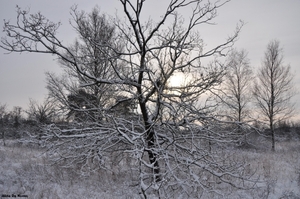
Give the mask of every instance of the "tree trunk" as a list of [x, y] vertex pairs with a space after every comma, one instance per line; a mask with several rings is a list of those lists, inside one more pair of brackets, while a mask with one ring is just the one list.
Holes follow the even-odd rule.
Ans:
[[275, 134], [273, 122], [273, 118], [271, 118], [270, 121], [270, 128], [271, 132], [272, 144], [272, 151], [275, 151]]
[[272, 143], [272, 151], [275, 151], [275, 133], [274, 128], [272, 123], [271, 129]]
[[161, 180], [160, 175], [160, 167], [158, 162], [157, 153], [155, 153], [155, 142], [156, 140], [154, 131], [150, 122], [149, 121], [149, 117], [145, 103], [140, 100], [140, 106], [143, 117], [145, 127], [146, 131], [146, 137], [147, 147], [148, 149], [146, 150], [148, 154], [149, 158], [149, 162], [153, 165], [152, 171], [154, 176], [154, 180], [157, 182], [159, 182]]
[[5, 131], [4, 122], [2, 118], [1, 121], [1, 125], [2, 133], [3, 145], [6, 146], [5, 141]]
[[160, 175], [160, 167], [158, 161], [157, 155], [154, 150], [155, 150], [155, 138], [154, 131], [151, 129], [149, 129], [147, 133], [147, 140], [148, 150], [147, 150], [149, 158], [150, 164], [154, 165], [153, 166], [153, 171], [154, 179], [157, 183], [158, 182], [161, 180]]

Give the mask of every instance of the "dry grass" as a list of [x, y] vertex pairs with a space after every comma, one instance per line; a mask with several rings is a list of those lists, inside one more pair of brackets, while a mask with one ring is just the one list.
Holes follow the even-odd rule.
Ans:
[[[19, 194], [28, 195], [28, 198], [139, 198], [137, 183], [132, 181], [132, 173], [130, 173], [129, 163], [123, 162], [120, 166], [116, 166], [113, 171], [109, 171], [99, 170], [86, 176], [80, 175], [77, 167], [66, 169], [55, 165], [51, 165], [46, 154], [36, 147], [24, 146], [8, 140], [6, 146], [0, 145], [0, 194]], [[226, 153], [230, 153], [233, 158], [242, 159], [248, 164], [245, 164], [245, 174], [250, 174], [255, 173], [255, 176], [259, 176], [259, 182], [253, 189], [245, 190], [234, 190], [225, 198], [276, 198], [293, 199], [300, 198], [300, 145], [298, 141], [289, 140], [277, 142], [277, 149], [275, 153], [265, 147], [256, 148], [237, 148], [227, 149]], [[219, 198], [212, 194], [211, 198]]]
[[76, 168], [63, 168], [56, 165], [51, 165], [46, 154], [36, 148], [32, 149], [15, 143], [10, 141], [6, 143], [6, 146], [0, 146], [0, 194], [5, 194], [10, 195], [15, 194], [28, 195], [28, 198], [81, 198], [132, 198], [134, 197], [139, 198], [138, 194], [134, 192], [135, 188], [128, 190], [123, 187], [129, 187], [132, 185], [125, 179], [129, 177], [126, 173], [118, 172], [97, 171], [87, 176], [83, 176], [78, 173]]
[[300, 198], [300, 143], [297, 141], [281, 141], [277, 143], [277, 148], [275, 152], [274, 152], [267, 148], [263, 147], [257, 150], [251, 149], [239, 149], [239, 156], [244, 158], [249, 166], [249, 172], [255, 171], [256, 175], [259, 175], [261, 183], [257, 183], [260, 188], [249, 191], [249, 198], [253, 197], [254, 198]]

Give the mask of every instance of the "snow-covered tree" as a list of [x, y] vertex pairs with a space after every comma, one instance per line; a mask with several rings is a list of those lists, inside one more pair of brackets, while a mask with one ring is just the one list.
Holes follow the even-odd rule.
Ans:
[[[96, 7], [89, 13], [82, 11], [78, 11], [77, 6], [71, 7], [72, 25], [78, 36], [75, 41], [68, 49], [80, 62], [78, 60], [78, 67], [82, 68], [87, 73], [95, 77], [102, 78], [112, 78], [115, 74], [111, 67], [109, 65], [116, 62], [118, 56], [113, 49], [121, 49], [122, 42], [114, 43], [116, 36], [115, 26], [113, 24], [106, 15], [100, 13], [100, 9]], [[68, 60], [60, 59], [59, 62], [63, 69], [63, 73], [59, 76], [52, 73], [46, 73], [47, 77], [47, 87], [49, 92], [49, 96], [60, 105], [61, 109], [66, 113], [68, 120], [72, 116], [81, 121], [98, 119], [102, 117], [100, 110], [112, 104], [118, 91], [116, 85], [108, 84], [95, 83], [97, 84], [82, 87], [81, 85], [88, 83], [88, 79], [78, 71]], [[69, 53], [65, 53], [64, 56], [70, 58]], [[77, 100], [71, 100], [77, 98]], [[80, 114], [81, 118], [78, 117]]]
[[[148, 1], [140, 0], [135, 1], [125, 0], [120, 0], [125, 16], [125, 21], [116, 17], [114, 21], [116, 36], [110, 43], [91, 41], [84, 34], [82, 37], [93, 44], [102, 59], [109, 63], [104, 68], [114, 75], [108, 76], [103, 76], [90, 72], [89, 60], [83, 59], [82, 55], [64, 45], [55, 35], [59, 25], [48, 21], [45, 17], [40, 14], [29, 15], [26, 11], [18, 10], [18, 22], [15, 26], [6, 21], [4, 29], [7, 33], [7, 38], [2, 39], [1, 47], [12, 52], [29, 52], [54, 54], [81, 77], [80, 85], [85, 88], [93, 87], [98, 85], [115, 86], [121, 93], [123, 97], [113, 101], [109, 106], [100, 107], [104, 117], [96, 123], [86, 126], [78, 125], [64, 130], [52, 124], [45, 132], [44, 140], [51, 142], [53, 154], [59, 160], [65, 161], [71, 165], [76, 163], [81, 165], [83, 169], [92, 170], [91, 164], [95, 163], [107, 168], [109, 160], [112, 155], [132, 159], [132, 169], [137, 172], [135, 176], [142, 194], [145, 198], [154, 191], [162, 197], [199, 197], [205, 193], [224, 194], [220, 183], [238, 188], [247, 179], [243, 164], [225, 155], [220, 148], [209, 150], [205, 143], [212, 140], [216, 143], [230, 143], [235, 141], [235, 132], [228, 128], [229, 122], [212, 114], [213, 104], [207, 100], [208, 93], [220, 84], [224, 71], [224, 65], [217, 60], [217, 56], [226, 54], [228, 49], [232, 46], [240, 31], [241, 25], [238, 25], [233, 35], [222, 43], [210, 49], [205, 49], [203, 40], [199, 37], [198, 27], [204, 24], [209, 24], [217, 15], [217, 9], [227, 2], [206, 2], [190, 0], [170, 0], [166, 6], [165, 13], [156, 21], [150, 18], [144, 22], [141, 16]], [[115, 114], [112, 109], [125, 102], [129, 102], [134, 105], [134, 111], [130, 114]], [[181, 73], [185, 75], [185, 80], [179, 84], [174, 84], [172, 79]], [[213, 58], [214, 62], [206, 67], [202, 63], [203, 58]], [[190, 9], [190, 16], [185, 17], [179, 14], [184, 9]]]

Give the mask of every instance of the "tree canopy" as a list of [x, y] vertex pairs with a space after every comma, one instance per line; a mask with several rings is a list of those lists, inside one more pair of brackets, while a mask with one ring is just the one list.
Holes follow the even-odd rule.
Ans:
[[[58, 161], [69, 159], [70, 164], [80, 164], [83, 168], [92, 162], [102, 167], [109, 167], [104, 158], [114, 153], [134, 159], [133, 167], [139, 182], [139, 187], [144, 198], [153, 191], [164, 197], [173, 197], [173, 190], [183, 191], [182, 197], [193, 195], [197, 197], [206, 192], [218, 192], [218, 187], [211, 183], [210, 179], [238, 188], [243, 181], [248, 180], [250, 176], [242, 176], [243, 166], [235, 161], [228, 161], [231, 157], [222, 157], [221, 151], [212, 152], [206, 143], [231, 143], [237, 140], [236, 131], [228, 128], [228, 122], [213, 114], [214, 104], [208, 104], [207, 95], [219, 85], [227, 67], [217, 58], [226, 54], [238, 37], [242, 24], [238, 24], [232, 35], [216, 46], [210, 49], [205, 49], [198, 27], [210, 23], [217, 15], [217, 10], [228, 1], [207, 2], [188, 0], [170, 0], [165, 12], [158, 21], [149, 20], [143, 21], [140, 17], [145, 8], [145, 0], [130, 1], [120, 0], [125, 16], [125, 21], [117, 17], [110, 23], [105, 22], [106, 17], [100, 16], [97, 10], [87, 14], [73, 10], [74, 27], [80, 38], [73, 46], [65, 46], [56, 34], [60, 24], [51, 22], [40, 13], [31, 14], [18, 8], [16, 25], [5, 21], [4, 30], [8, 36], [1, 40], [1, 47], [11, 52], [23, 52], [48, 53], [56, 56], [72, 77], [76, 77], [76, 87], [82, 88], [86, 100], [92, 95], [92, 101], [99, 100], [99, 106], [90, 107], [79, 105], [79, 109], [83, 107], [101, 112], [102, 116], [92, 124], [84, 125], [75, 124], [74, 128], [62, 129], [57, 126], [49, 127], [42, 138], [51, 143], [53, 155], [59, 153], [61, 157]], [[66, 101], [58, 88], [77, 90], [62, 81], [58, 84], [54, 77], [50, 75], [53, 93]], [[112, 114], [111, 110], [128, 101], [136, 110], [130, 114]], [[170, 79], [178, 73], [187, 74], [184, 84], [171, 85]], [[69, 102], [76, 101], [83, 95], [69, 95]], [[180, 16], [180, 10], [190, 8], [189, 16]], [[212, 62], [208, 65], [202, 64], [203, 58], [211, 58]], [[103, 93], [108, 99], [108, 103], [101, 101]]]

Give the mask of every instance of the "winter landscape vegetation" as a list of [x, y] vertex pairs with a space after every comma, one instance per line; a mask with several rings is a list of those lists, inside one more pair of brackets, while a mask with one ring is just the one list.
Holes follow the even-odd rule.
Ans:
[[271, 38], [265, 49], [260, 67], [254, 70], [250, 63], [246, 49], [237, 49], [234, 45], [245, 24], [242, 20], [224, 41], [209, 48], [201, 37], [201, 28], [214, 23], [219, 8], [231, 3], [227, 1], [171, 0], [163, 2], [164, 10], [158, 17], [148, 16], [144, 11], [149, 0], [119, 0], [122, 12], [115, 15], [103, 14], [98, 6], [89, 11], [83, 11], [75, 4], [70, 11], [70, 23], [77, 36], [72, 44], [66, 44], [57, 36], [61, 25], [48, 19], [40, 12], [32, 13], [26, 8], [16, 7], [16, 22], [5, 20], [3, 27], [5, 36], [1, 38], [0, 48], [10, 53], [52, 54], [63, 71], [59, 74], [46, 72], [46, 81], [48, 93], [43, 103], [31, 99], [27, 109], [16, 106], [10, 111], [5, 103], [0, 103], [0, 193], [2, 198], [207, 198], [300, 198], [300, 160], [299, 156], [300, 123], [293, 119], [297, 115], [293, 98], [297, 93], [294, 83], [294, 75], [289, 65], [285, 64], [283, 47], [279, 40]]

